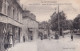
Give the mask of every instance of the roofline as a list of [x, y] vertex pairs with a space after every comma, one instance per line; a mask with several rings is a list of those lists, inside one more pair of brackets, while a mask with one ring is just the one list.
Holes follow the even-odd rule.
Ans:
[[[27, 16], [24, 16], [24, 17], [29, 18], [34, 21], [36, 21], [39, 25], [39, 22]], [[25, 18], [23, 18], [23, 19], [24, 19]]]

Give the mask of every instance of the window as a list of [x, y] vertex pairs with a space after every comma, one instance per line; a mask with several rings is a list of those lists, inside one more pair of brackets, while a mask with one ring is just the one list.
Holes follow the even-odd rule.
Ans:
[[7, 14], [10, 18], [11, 14], [10, 16], [11, 12], [11, 7], [9, 6], [8, 5]]
[[0, 0], [0, 13], [2, 10], [2, 6], [3, 0]]
[[15, 16], [15, 10], [13, 8], [13, 19]]

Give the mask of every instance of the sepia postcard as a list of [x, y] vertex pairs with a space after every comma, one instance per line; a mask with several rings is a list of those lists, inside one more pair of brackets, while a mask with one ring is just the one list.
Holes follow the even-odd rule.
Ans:
[[80, 49], [80, 0], [0, 0], [0, 51], [79, 51]]

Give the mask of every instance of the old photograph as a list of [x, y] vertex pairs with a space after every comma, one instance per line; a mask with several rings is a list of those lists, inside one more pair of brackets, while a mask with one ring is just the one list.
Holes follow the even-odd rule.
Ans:
[[80, 0], [0, 0], [0, 51], [80, 51]]

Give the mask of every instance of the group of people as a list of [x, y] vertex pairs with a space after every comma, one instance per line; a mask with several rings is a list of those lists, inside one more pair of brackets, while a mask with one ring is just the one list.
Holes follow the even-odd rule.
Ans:
[[[55, 39], [59, 39], [59, 34], [57, 33], [55, 33], [54, 37]], [[40, 39], [43, 40], [44, 38], [42, 37], [46, 37], [42, 34], [39, 34]], [[73, 42], [73, 35], [72, 33], [70, 37], [71, 39]], [[52, 35], [51, 38], [49, 35], [49, 39], [53, 39]], [[62, 35], [63, 37], [64, 39], [64, 35]], [[65, 34], [65, 36], [66, 36], [66, 35]]]
[[[57, 34], [55, 34], [55, 39], [59, 39], [59, 35]], [[71, 39], [73, 42], [73, 35], [71, 33]], [[63, 37], [64, 37], [64, 36], [63, 35]]]

